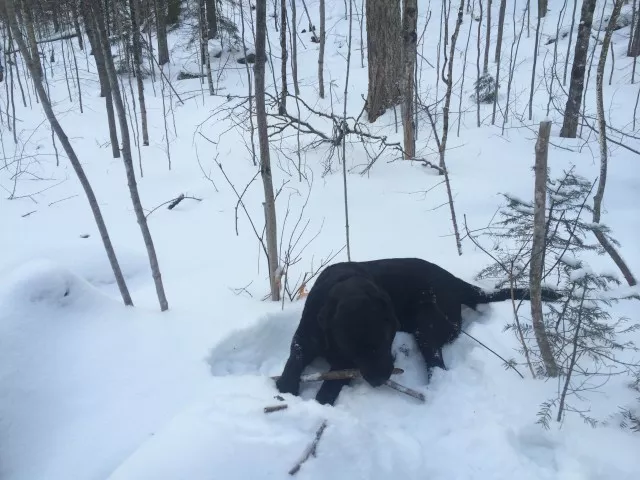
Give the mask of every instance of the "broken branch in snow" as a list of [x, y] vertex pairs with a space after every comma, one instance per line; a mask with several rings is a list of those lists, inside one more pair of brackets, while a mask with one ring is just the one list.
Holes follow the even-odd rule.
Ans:
[[[361, 372], [357, 369], [347, 369], [343, 370], [339, 370], [302, 375], [300, 379], [301, 382], [310, 382], [315, 381], [334, 380], [355, 379], [361, 377]], [[392, 374], [400, 374], [404, 373], [404, 370], [399, 368], [394, 368]], [[272, 376], [272, 380], [278, 380], [281, 376]]]
[[266, 414], [271, 413], [289, 408], [287, 404], [279, 404], [281, 405], [276, 405], [264, 407], [264, 413]]
[[177, 197], [162, 203], [151, 210], [146, 216], [147, 219], [154, 211], [165, 205], [169, 204], [168, 209], [171, 210], [181, 202], [185, 199], [190, 199], [195, 200], [199, 202], [203, 199], [195, 197], [187, 196], [183, 194], [181, 194]]
[[423, 402], [427, 401], [425, 395], [417, 391], [399, 384], [393, 380], [389, 379], [384, 383], [389, 387], [400, 392], [413, 397]]
[[[38, 45], [55, 42], [57, 41], [71, 39], [77, 37], [77, 33], [66, 33], [54, 37], [40, 40], [35, 43]], [[5, 55], [12, 55], [21, 52], [18, 50], [11, 51], [7, 51]]]
[[308, 460], [310, 456], [316, 456], [316, 452], [317, 446], [322, 435], [327, 425], [327, 421], [324, 419], [322, 423], [316, 432], [314, 440], [310, 443], [303, 453], [300, 459], [289, 471], [289, 475], [295, 475], [300, 469], [302, 464]]

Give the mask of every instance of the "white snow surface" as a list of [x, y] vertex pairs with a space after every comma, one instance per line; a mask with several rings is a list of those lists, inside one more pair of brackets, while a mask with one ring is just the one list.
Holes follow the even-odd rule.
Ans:
[[[235, 125], [226, 108], [247, 89], [246, 69], [236, 63], [241, 47], [212, 60], [217, 96], [209, 97], [197, 79], [176, 81], [179, 71], [197, 71], [197, 53], [184, 28], [170, 33], [172, 63], [165, 70], [184, 103], [166, 89], [166, 101], [174, 110], [167, 116], [172, 165], [168, 170], [160, 81], [144, 80], [151, 144], [141, 148], [142, 177], [136, 147], [133, 151], [140, 194], [147, 212], [182, 193], [202, 200], [185, 200], [172, 210], [161, 207], [148, 216], [170, 308], [160, 313], [144, 245], [131, 207], [122, 160], [113, 159], [93, 57], [80, 61], [84, 113], [79, 113], [77, 88], [69, 99], [62, 62], [47, 64], [54, 107], [93, 185], [135, 305], [123, 306], [85, 195], [57, 141], [61, 164], [57, 167], [50, 130], [39, 104], [24, 108], [16, 89], [17, 145], [3, 118], [0, 130], [4, 159], [0, 167], [0, 474], [1, 480], [126, 480], [285, 479], [324, 419], [329, 423], [315, 453], [296, 475], [302, 479], [505, 479], [622, 480], [640, 478], [640, 435], [618, 428], [617, 408], [638, 404], [627, 378], [617, 377], [573, 404], [604, 424], [592, 428], [571, 412], [558, 424], [553, 410], [549, 431], [535, 423], [542, 403], [558, 396], [559, 382], [533, 380], [525, 365], [518, 366], [527, 379], [505, 369], [501, 360], [465, 335], [444, 350], [447, 371], [436, 370], [429, 385], [412, 337], [399, 332], [394, 343], [397, 366], [406, 370], [396, 380], [426, 394], [425, 404], [383, 386], [375, 389], [360, 381], [343, 390], [335, 407], [321, 406], [312, 399], [319, 384], [305, 385], [301, 397], [284, 396], [288, 409], [265, 415], [263, 407], [280, 403], [271, 376], [280, 374], [305, 301], [277, 303], [262, 300], [267, 293], [266, 263], [249, 222], [214, 160], [218, 160], [239, 192], [255, 175], [247, 132]], [[576, 172], [592, 180], [599, 174], [597, 139], [558, 139], [561, 115], [553, 109], [546, 115], [547, 95], [542, 75], [551, 68], [554, 44], [540, 46], [533, 122], [525, 121], [534, 39], [523, 36], [514, 80], [511, 118], [502, 136], [499, 123], [490, 127], [491, 106], [482, 106], [483, 127], [476, 128], [473, 95], [476, 32], [473, 27], [462, 102], [465, 113], [457, 136], [458, 113], [452, 114], [447, 161], [460, 227], [465, 214], [471, 231], [488, 225], [502, 201], [500, 191], [531, 203], [535, 134], [539, 120], [553, 120], [549, 165], [552, 177], [575, 164]], [[458, 257], [442, 178], [419, 162], [404, 162], [388, 150], [365, 176], [359, 174], [369, 161], [363, 148], [356, 141], [347, 145], [351, 250], [353, 260], [413, 256], [433, 261], [469, 282], [491, 260], [466, 238]], [[272, 143], [273, 174], [278, 196], [278, 233], [285, 247], [310, 222], [293, 254], [301, 259], [289, 269], [293, 282], [339, 250], [333, 262], [345, 260], [342, 168], [335, 159], [326, 176], [327, 146], [307, 148], [301, 154], [304, 173], [314, 185], [298, 180], [295, 134]], [[639, 272], [640, 172], [635, 154], [612, 144], [603, 215], [632, 271]], [[316, 109], [342, 111], [347, 27], [342, 1], [327, 0], [326, 91], [331, 80], [333, 99], [317, 99], [317, 46], [305, 32], [298, 47], [301, 96]], [[506, 302], [463, 313], [470, 333], [504, 357], [523, 362], [515, 337], [502, 329], [511, 319], [511, 305]], [[620, 128], [629, 128], [638, 87], [629, 83], [632, 61], [624, 55], [629, 27], [614, 32], [615, 67], [611, 86], [606, 85], [605, 103]], [[354, 20], [348, 111], [358, 117], [367, 86], [367, 69], [360, 66], [360, 29]], [[422, 54], [436, 66], [440, 2], [433, 0]], [[258, 177], [242, 197], [259, 231], [263, 228], [262, 186]], [[426, 116], [418, 124], [418, 156], [436, 162], [436, 145]], [[436, 69], [419, 60], [421, 96], [434, 102]], [[399, 142], [391, 110], [368, 128]], [[626, 300], [612, 306], [612, 317], [637, 318], [637, 304]], [[278, 34], [268, 21], [276, 84], [280, 83]], [[463, 55], [454, 58], [455, 90], [452, 111], [457, 111]], [[587, 262], [594, 271], [615, 271], [609, 258], [593, 256]], [[555, 35], [558, 11], [551, 10], [542, 26], [544, 35]], [[512, 43], [512, 2], [508, 4], [503, 53]], [[303, 118], [330, 135], [331, 125], [305, 113]], [[470, 17], [465, 15], [457, 46], [463, 52]], [[587, 112], [595, 112], [594, 80], [587, 95]], [[563, 64], [568, 38], [558, 41], [558, 65]], [[3, 84], [0, 95], [3, 117], [10, 107]], [[418, 31], [425, 25], [427, 5], [420, 4]], [[318, 0], [306, 1], [315, 23]], [[299, 5], [299, 31], [308, 23]], [[557, 84], [553, 88], [560, 104], [566, 98]], [[571, 25], [568, 12], [560, 24], [563, 32]], [[273, 92], [273, 77], [267, 69], [268, 90]], [[303, 147], [315, 139], [303, 134]], [[504, 107], [506, 84], [499, 89]], [[230, 5], [221, 8], [233, 18]], [[499, 2], [492, 2], [496, 19]]]

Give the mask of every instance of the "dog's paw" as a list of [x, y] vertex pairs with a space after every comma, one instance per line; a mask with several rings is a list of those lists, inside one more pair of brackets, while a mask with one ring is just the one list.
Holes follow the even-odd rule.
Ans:
[[276, 382], [276, 387], [280, 393], [289, 393], [298, 397], [299, 393], [299, 382], [289, 380], [284, 377], [280, 377]]

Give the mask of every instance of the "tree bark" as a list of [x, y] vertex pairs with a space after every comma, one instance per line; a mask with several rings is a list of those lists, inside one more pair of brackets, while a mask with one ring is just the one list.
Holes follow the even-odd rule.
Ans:
[[[137, 186], [131, 150], [131, 145], [126, 113], [114, 64], [104, 21], [104, 15], [100, 5], [93, 4], [90, 6], [97, 28], [97, 35], [103, 54], [115, 105], [118, 115], [122, 139], [122, 148], [123, 158], [129, 189], [136, 218], [140, 228], [147, 251], [161, 311], [165, 311], [169, 308], [164, 289], [159, 266], [153, 242], [142, 206]], [[90, 4], [91, 0], [84, 0]]]
[[22, 4], [23, 16], [28, 39], [30, 52], [32, 56], [33, 65], [39, 74], [40, 77], [43, 77], [43, 74], [39, 51], [37, 47], [37, 42], [35, 34], [35, 23], [32, 6], [33, 8], [32, 2], [26, 0], [22, 0]]
[[551, 121], [544, 121], [540, 123], [538, 138], [535, 147], [535, 184], [534, 227], [530, 271], [530, 297], [532, 321], [534, 332], [547, 375], [551, 377], [557, 377], [559, 372], [546, 332], [544, 325], [542, 307], [542, 290], [541, 285], [544, 266], [545, 238], [545, 214], [548, 148], [551, 125]]
[[[596, 93], [598, 128], [601, 166], [598, 187], [594, 196], [593, 223], [600, 223], [602, 203], [606, 184], [608, 165], [608, 157], [606, 131], [607, 128], [604, 109], [603, 92], [604, 72], [609, 49], [614, 28], [621, 10], [623, 0], [615, 0], [614, 7], [609, 20], [602, 44], [601, 52], [597, 68], [596, 81]], [[627, 282], [630, 286], [636, 285], [636, 280], [629, 268], [615, 248], [603, 233], [599, 229], [594, 229], [594, 233], [599, 242], [605, 250], [611, 257], [621, 271]]]
[[499, 19], [497, 37], [497, 42], [495, 52], [496, 74], [495, 79], [494, 94], [491, 124], [495, 124], [498, 99], [498, 91], [500, 79], [500, 68], [502, 43], [505, 17], [506, 13], [506, 0], [501, 0], [499, 15]]
[[82, 7], [85, 28], [92, 52], [95, 60], [98, 73], [101, 91], [100, 95], [105, 98], [107, 116], [109, 132], [113, 158], [120, 158], [120, 150], [114, 111], [112, 94], [102, 51], [97, 34], [93, 17], [90, 10], [86, 9], [86, 3]]
[[538, 18], [544, 18], [546, 15], [548, 8], [548, 0], [538, 0]]
[[[501, 0], [499, 12], [499, 18], [497, 35], [494, 62], [498, 64], [498, 69], [499, 67], [501, 53], [503, 34], [507, 0]], [[496, 83], [497, 85], [497, 78]]]
[[134, 70], [136, 75], [139, 106], [140, 106], [143, 143], [144, 146], [149, 146], [149, 141], [146, 105], [144, 91], [144, 86], [141, 67], [142, 59], [142, 51], [140, 37], [139, 20], [139, 13], [138, 0], [129, 0], [131, 22], [134, 64]]
[[319, 90], [319, 94], [320, 98], [325, 98], [324, 87], [324, 78], [323, 73], [324, 61], [325, 39], [325, 0], [320, 0], [319, 11], [320, 16], [319, 35], [319, 43], [318, 72]]
[[294, 92], [297, 97], [300, 93], [298, 79], [297, 45], [297, 19], [296, 0], [291, 0], [291, 14], [292, 18], [291, 23], [291, 36], [290, 34], [291, 42], [291, 51], [292, 55], [291, 62], [292, 74], [292, 78], [294, 86]]
[[489, 57], [490, 45], [491, 36], [491, 32], [492, 24], [491, 26], [492, 12], [492, 0], [487, 0], [487, 5], [486, 9], [487, 17], [486, 33], [485, 40], [485, 47], [483, 65], [483, 74], [488, 74]]
[[401, 97], [402, 72], [401, 57], [398, 53], [401, 49], [401, 26], [399, 2], [386, 0], [366, 0], [366, 12], [368, 67], [368, 79], [367, 112], [369, 122], [373, 123], [389, 108], [397, 104]]
[[563, 124], [560, 133], [560, 137], [571, 138], [576, 138], [581, 108], [582, 94], [583, 93], [588, 50], [596, 0], [583, 0], [574, 56], [571, 74], [569, 92], [564, 114]]
[[78, 2], [81, 0], [72, 0], [72, 14], [74, 27], [76, 34], [80, 50], [84, 50], [84, 44], [81, 30], [79, 20], [79, 13]]
[[208, 39], [210, 40], [216, 38], [218, 31], [217, 17], [216, 4], [216, 0], [206, 0], [206, 11]]
[[417, 51], [417, 0], [404, 0], [403, 7], [403, 42], [402, 57], [404, 78], [403, 91], [402, 113], [404, 144], [404, 155], [405, 159], [415, 158], [415, 126], [413, 110], [414, 76]]
[[206, 75], [209, 93], [212, 97], [215, 93], [214, 91], [209, 50], [208, 37], [207, 17], [205, 0], [199, 0], [200, 10], [199, 20], [200, 32], [201, 59]]
[[167, 36], [167, 17], [166, 13], [167, 9], [167, 0], [155, 0], [155, 11], [157, 35], [158, 59], [158, 64], [161, 66], [169, 62], [169, 54]]
[[266, 227], [266, 235], [271, 296], [272, 301], [280, 301], [280, 291], [278, 277], [278, 268], [279, 264], [277, 242], [277, 229], [275, 203], [270, 158], [265, 99], [266, 25], [266, 0], [256, 0], [256, 38], [255, 42], [256, 56], [254, 68], [256, 110], [260, 155], [260, 171], [263, 183], [265, 200], [264, 204]]
[[179, 23], [179, 17], [181, 9], [181, 0], [163, 0], [167, 5], [167, 12], [165, 18], [165, 25], [173, 25]]
[[636, 23], [633, 30], [633, 37], [632, 41], [628, 50], [628, 56], [635, 57], [640, 56], [640, 11], [636, 10], [635, 13], [635, 17]]
[[[447, 142], [449, 131], [449, 118], [450, 108], [453, 86], [453, 62], [457, 40], [463, 19], [464, 7], [464, 0], [461, 0], [458, 8], [456, 24], [451, 39], [450, 51], [448, 61], [448, 65], [443, 65], [442, 77], [446, 87], [445, 100], [445, 104], [443, 108], [443, 126], [442, 137], [439, 143], [439, 165], [441, 169], [441, 173], [445, 175], [445, 182], [456, 243], [458, 254], [462, 255], [460, 234], [459, 233], [450, 182], [445, 160]], [[444, 71], [447, 66], [447, 75], [445, 78]], [[445, 62], [447, 61], [445, 52]]]
[[281, 97], [279, 107], [279, 113], [283, 114], [287, 111], [286, 104], [288, 92], [287, 71], [287, 62], [288, 58], [287, 45], [287, 15], [286, 0], [280, 0], [281, 13], [280, 26], [281, 24], [280, 33], [281, 61]]
[[14, 0], [6, 0], [7, 19], [24, 60], [31, 73], [33, 80], [47, 118], [61, 143], [68, 157], [86, 195], [102, 240], [104, 247], [124, 304], [128, 306], [134, 306], [125, 281], [105, 224], [99, 205], [92, 188], [80, 162], [66, 134], [55, 116], [44, 86], [43, 81], [35, 62], [28, 49], [16, 20]]

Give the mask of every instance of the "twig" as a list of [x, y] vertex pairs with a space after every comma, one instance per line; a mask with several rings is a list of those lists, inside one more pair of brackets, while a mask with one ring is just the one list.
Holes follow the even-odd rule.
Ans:
[[288, 473], [293, 476], [300, 470], [302, 464], [308, 460], [311, 455], [315, 456], [317, 446], [322, 435], [327, 426], [327, 421], [324, 419], [322, 423], [316, 432], [314, 440], [310, 443], [294, 467], [291, 468]]
[[289, 408], [287, 404], [279, 404], [281, 405], [276, 405], [264, 407], [264, 413], [267, 414], [275, 412]]
[[77, 194], [68, 197], [57, 200], [48, 204], [48, 206], [51, 206], [57, 203], [73, 198], [78, 196]]
[[162, 203], [151, 210], [146, 216], [147, 219], [154, 211], [165, 205], [170, 204], [168, 209], [173, 209], [180, 202], [185, 199], [192, 199], [198, 201], [202, 201], [202, 199], [196, 197], [186, 196], [183, 194], [181, 194], [177, 197]]
[[511, 363], [501, 356], [496, 352], [486, 345], [479, 340], [474, 337], [463, 330], [461, 330], [461, 332], [478, 343], [486, 349], [505, 362], [506, 365], [510, 368], [511, 368], [523, 379], [525, 378]]
[[[357, 369], [346, 369], [342, 370], [338, 370], [325, 372], [319, 372], [300, 376], [300, 382], [310, 382], [315, 381], [334, 380], [355, 379], [361, 377], [361, 372]], [[392, 374], [400, 374], [404, 373], [404, 370], [399, 368], [394, 368]], [[272, 380], [278, 380], [281, 376], [272, 376]]]
[[181, 201], [185, 199], [185, 198], [184, 194], [181, 194], [171, 202], [167, 208], [167, 209], [171, 210], [177, 206]]
[[426, 401], [425, 395], [417, 391], [399, 384], [390, 379], [385, 382], [385, 385], [395, 390], [410, 396], [414, 397], [422, 402]]

